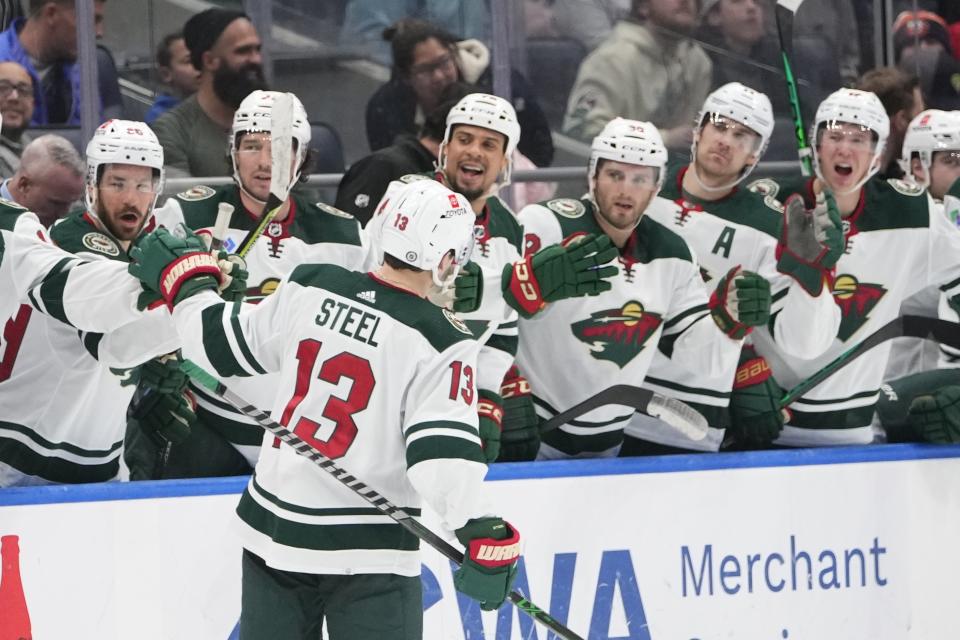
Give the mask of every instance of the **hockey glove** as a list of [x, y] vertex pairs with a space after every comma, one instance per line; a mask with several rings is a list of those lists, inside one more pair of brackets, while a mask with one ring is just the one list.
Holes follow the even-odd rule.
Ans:
[[777, 248], [777, 270], [793, 278], [812, 296], [819, 296], [825, 282], [830, 282], [832, 270], [845, 250], [841, 218], [832, 194], [822, 191], [813, 210], [807, 210], [801, 194], [795, 194], [786, 199], [781, 238]]
[[168, 393], [152, 392], [141, 401], [132, 417], [136, 419], [144, 433], [154, 441], [162, 444], [167, 442], [178, 444], [186, 440], [190, 435], [192, 426], [196, 420], [195, 408], [196, 402], [192, 394], [185, 390], [177, 393]]
[[503, 399], [503, 416], [500, 454], [497, 460], [501, 462], [522, 461], [531, 461], [535, 459], [540, 446], [539, 419], [535, 411], [529, 383], [518, 371], [514, 365], [506, 374], [500, 392]]
[[478, 402], [479, 434], [487, 463], [495, 461], [500, 453], [503, 409], [502, 410], [503, 400], [499, 395], [491, 391], [480, 389]]
[[175, 353], [150, 360], [138, 367], [139, 373], [139, 382], [141, 386], [165, 394], [178, 393], [184, 390], [188, 381], [188, 376], [179, 368], [180, 362]]
[[452, 310], [458, 313], [469, 313], [477, 310], [481, 306], [483, 291], [483, 276], [481, 268], [476, 263], [468, 262], [463, 266], [454, 283], [455, 295]]
[[204, 289], [218, 290], [221, 277], [221, 271], [216, 258], [207, 252], [203, 240], [187, 229], [185, 238], [178, 238], [162, 227], [144, 237], [131, 252], [132, 261], [128, 268], [129, 273], [140, 280], [145, 289], [158, 293], [171, 308], [179, 301]]
[[743, 270], [738, 266], [732, 269], [720, 279], [709, 301], [709, 305], [714, 321], [725, 334], [734, 339], [741, 339], [751, 332], [754, 326], [761, 326], [769, 322], [771, 299], [770, 286], [768, 281], [758, 274]]
[[909, 418], [915, 429], [925, 442], [940, 444], [954, 444], [960, 442], [960, 386], [952, 385], [938, 388], [933, 393], [917, 396], [911, 403], [909, 409]]
[[766, 448], [779, 436], [786, 418], [789, 416], [788, 410], [780, 408], [780, 399], [785, 393], [773, 377], [767, 361], [750, 346], [745, 346], [742, 351], [730, 399], [729, 409], [731, 422], [730, 433], [738, 444], [746, 448]]
[[604, 235], [597, 236], [585, 235], [576, 238], [565, 245], [552, 245], [513, 264], [506, 265], [502, 273], [502, 288], [506, 302], [525, 318], [530, 318], [543, 308], [546, 303], [572, 297], [597, 294], [611, 289], [611, 283], [607, 281], [618, 273], [618, 267], [606, 264], [615, 259], [618, 254], [609, 237]]
[[221, 273], [221, 280], [217, 291], [224, 300], [232, 302], [242, 300], [246, 293], [249, 274], [246, 268], [246, 264], [243, 258], [235, 254], [229, 254], [223, 250], [216, 253], [217, 263]]
[[481, 609], [488, 611], [498, 609], [503, 603], [509, 593], [517, 571], [516, 563], [520, 556], [520, 536], [517, 530], [499, 517], [488, 517], [469, 521], [455, 532], [458, 539], [466, 548], [462, 565], [454, 574], [454, 584], [456, 589], [479, 602]]

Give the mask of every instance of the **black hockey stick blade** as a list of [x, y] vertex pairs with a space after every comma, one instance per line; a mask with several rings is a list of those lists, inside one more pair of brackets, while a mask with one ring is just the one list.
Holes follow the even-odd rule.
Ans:
[[245, 257], [274, 218], [288, 197], [292, 175], [292, 133], [293, 105], [292, 94], [284, 93], [278, 95], [273, 105], [271, 115], [271, 180], [269, 197], [263, 209], [258, 225], [249, 232], [240, 245], [237, 253], [241, 258]]
[[788, 391], [780, 401], [781, 407], [786, 407], [847, 365], [874, 347], [888, 340], [899, 337], [910, 337], [931, 340], [960, 349], [960, 325], [940, 319], [919, 316], [905, 315], [892, 320], [843, 353], [821, 369]]
[[812, 153], [804, 127], [797, 88], [797, 82], [793, 74], [792, 59], [793, 20], [794, 14], [803, 0], [777, 0], [775, 15], [780, 47], [781, 61], [783, 66], [791, 112], [794, 122], [794, 129], [802, 175], [806, 177], [813, 175]]
[[706, 437], [709, 427], [703, 415], [688, 405], [678, 400], [666, 397], [644, 388], [623, 384], [619, 384], [608, 388], [547, 420], [541, 425], [540, 432], [545, 433], [573, 420], [599, 407], [607, 405], [621, 405], [628, 406], [641, 413], [658, 418], [692, 440], [699, 441]]
[[[350, 474], [297, 435], [275, 421], [270, 416], [228, 389], [223, 383], [189, 360], [181, 362], [181, 369], [202, 386], [217, 394], [245, 415], [256, 421], [259, 425], [293, 448], [296, 453], [309, 459], [334, 478], [413, 534], [449, 559], [459, 564], [463, 564], [463, 553], [379, 493]], [[562, 640], [585, 640], [515, 590], [508, 593], [508, 599], [522, 611], [551, 630]]]

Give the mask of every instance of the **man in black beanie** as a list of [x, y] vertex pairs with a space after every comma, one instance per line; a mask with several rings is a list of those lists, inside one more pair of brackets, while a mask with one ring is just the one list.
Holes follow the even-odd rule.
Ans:
[[226, 151], [229, 131], [235, 110], [243, 99], [255, 89], [266, 89], [261, 56], [261, 40], [247, 15], [239, 11], [213, 8], [194, 15], [186, 23], [183, 30], [185, 43], [191, 54], [191, 62], [201, 73], [197, 92], [158, 119], [153, 127], [163, 148], [168, 176], [183, 177], [225, 176], [231, 173]]

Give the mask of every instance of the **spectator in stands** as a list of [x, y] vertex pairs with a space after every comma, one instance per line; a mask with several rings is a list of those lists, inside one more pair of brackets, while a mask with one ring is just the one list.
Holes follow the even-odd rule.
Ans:
[[565, 133], [586, 142], [591, 140], [616, 116], [650, 122], [657, 126], [668, 149], [688, 151], [692, 141], [692, 123], [710, 88], [712, 64], [706, 53], [689, 38], [697, 23], [697, 0], [633, 0], [630, 17], [618, 23], [608, 39], [587, 57], [582, 64], [569, 99], [563, 129]]
[[47, 134], [38, 137], [27, 145], [22, 153], [20, 168], [0, 185], [0, 197], [18, 203], [36, 214], [44, 226], [49, 226], [72, 210], [82, 199], [84, 190], [85, 166], [76, 149], [67, 139], [55, 134]]
[[229, 176], [230, 166], [226, 151], [229, 131], [235, 111], [245, 97], [255, 90], [266, 88], [261, 55], [261, 40], [248, 16], [240, 11], [212, 8], [195, 15], [186, 22], [183, 30], [185, 43], [190, 52], [191, 63], [200, 73], [198, 91], [164, 114], [155, 121], [153, 128], [163, 148], [168, 177]]
[[716, 47], [707, 50], [713, 64], [713, 86], [722, 86], [731, 82], [737, 82], [774, 98], [773, 105], [775, 111], [785, 112], [789, 107], [782, 77], [778, 43], [775, 36], [768, 31], [766, 15], [769, 5], [765, 0], [703, 0], [701, 6], [701, 25], [697, 35], [698, 40]]
[[881, 67], [867, 72], [857, 83], [855, 88], [865, 91], [870, 91], [878, 96], [890, 120], [890, 129], [881, 163], [881, 170], [878, 175], [881, 179], [903, 178], [904, 174], [898, 162], [901, 155], [904, 136], [911, 121], [926, 108], [919, 84], [919, 79], [895, 67]]
[[[36, 125], [55, 124], [79, 125], [80, 121], [80, 69], [77, 63], [76, 13], [73, 0], [29, 0], [29, 17], [15, 19], [8, 29], [0, 33], [0, 60], [13, 60], [26, 68], [33, 80], [35, 104], [32, 123]], [[98, 38], [103, 36], [103, 17], [105, 0], [94, 0], [96, 34]]]
[[144, 120], [151, 125], [158, 117], [178, 104], [185, 98], [197, 92], [200, 76], [199, 70], [192, 65], [190, 52], [186, 45], [181, 31], [164, 36], [156, 52], [156, 68], [162, 87]]
[[338, 188], [335, 204], [337, 208], [352, 214], [365, 226], [372, 216], [374, 211], [387, 189], [390, 182], [405, 175], [429, 172], [434, 169], [440, 146], [445, 134], [447, 116], [451, 108], [465, 96], [472, 92], [472, 88], [465, 83], [455, 82], [446, 87], [441, 95], [441, 103], [428, 114], [418, 136], [405, 133], [400, 134], [393, 145], [383, 148], [353, 163], [343, 177]]
[[607, 38], [617, 22], [628, 15], [630, 8], [630, 0], [553, 0], [553, 24], [559, 36], [572, 38], [582, 43], [588, 51], [597, 47]]
[[362, 0], [350, 0], [346, 5], [340, 39], [341, 47], [362, 47], [364, 52], [375, 61], [385, 65], [395, 62], [395, 56], [388, 43], [382, 36], [385, 29], [404, 19], [428, 21], [443, 31], [457, 35], [459, 39], [476, 39], [489, 44], [491, 33], [491, 19], [488, 2], [480, 0]]
[[[439, 103], [440, 92], [458, 79], [475, 86], [473, 91], [490, 92], [492, 83], [488, 49], [476, 39], [458, 42], [454, 36], [426, 21], [410, 19], [401, 21], [384, 31], [383, 37], [391, 42], [393, 54], [393, 68], [391, 80], [380, 87], [368, 102], [366, 112], [367, 137], [372, 151], [389, 146], [400, 133], [416, 134], [424, 119]], [[512, 101], [522, 132], [519, 151], [537, 166], [547, 166], [552, 162], [554, 150], [548, 122], [544, 113], [523, 76], [515, 71], [511, 71]]]
[[893, 39], [895, 59], [900, 68], [919, 77], [921, 89], [930, 108], [949, 110], [960, 108], [960, 89], [954, 79], [960, 74], [960, 64], [954, 56], [953, 46], [946, 22], [939, 15], [926, 11], [911, 12], [906, 11], [899, 14], [893, 25]]
[[[825, 82], [835, 72], [840, 76], [836, 81], [848, 85], [854, 83], [859, 75], [860, 55], [858, 27], [852, 0], [804, 0], [797, 10], [794, 22], [794, 51], [800, 62], [805, 60], [820, 67], [829, 65], [832, 69], [800, 69], [818, 73], [821, 82]], [[838, 88], [838, 85], [818, 87], [824, 96]]]
[[15, 62], [0, 62], [0, 117], [2, 117], [2, 128], [0, 128], [0, 177], [11, 177], [20, 165], [20, 157], [25, 145], [30, 142], [30, 136], [23, 131], [29, 126], [33, 113], [35, 104], [32, 78], [23, 66]]

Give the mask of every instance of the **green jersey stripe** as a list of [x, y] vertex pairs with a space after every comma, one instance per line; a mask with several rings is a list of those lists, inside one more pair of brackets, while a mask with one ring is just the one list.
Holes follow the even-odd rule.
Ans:
[[56, 457], [48, 457], [36, 452], [23, 442], [0, 437], [0, 460], [24, 474], [40, 477], [51, 482], [68, 484], [103, 482], [108, 481], [116, 477], [119, 471], [119, 455], [110, 461], [97, 464], [79, 464]]
[[398, 524], [391, 521], [380, 524], [358, 524], [312, 525], [286, 520], [269, 511], [255, 501], [247, 489], [242, 496], [237, 508], [237, 514], [247, 524], [279, 544], [296, 548], [323, 551], [345, 551], [363, 549], [375, 550], [380, 549], [407, 551], [415, 551], [419, 549], [419, 539]]
[[819, 399], [813, 399], [801, 398], [797, 400], [797, 404], [808, 405], [831, 405], [846, 402], [852, 400], [871, 397], [879, 395], [879, 389], [876, 389], [859, 392], [843, 398]]
[[593, 435], [569, 434], [560, 428], [542, 434], [542, 441], [553, 448], [570, 455], [574, 455], [583, 452], [601, 452], [606, 451], [622, 443], [623, 439], [623, 430], [604, 432]]
[[705, 304], [692, 307], [684, 311], [665, 322], [663, 327], [665, 331], [673, 327], [693, 314], [705, 313], [709, 310], [708, 305]]
[[519, 339], [517, 335], [512, 336], [499, 334], [495, 332], [489, 339], [484, 346], [490, 347], [507, 353], [514, 357], [517, 352]]
[[465, 432], [477, 437], [479, 437], [477, 428], [464, 423], [448, 421], [428, 421], [430, 422], [419, 423], [408, 427], [404, 433], [405, 439], [409, 441], [411, 435], [424, 430], [431, 429], [448, 429]]
[[[65, 287], [67, 281], [66, 277], [46, 278], [39, 288], [39, 293], [43, 306], [44, 312], [49, 315], [62, 322], [72, 326], [66, 315], [63, 299]], [[51, 272], [59, 271], [63, 264], [70, 261], [71, 259], [65, 258], [58, 263]]]
[[242, 301], [238, 301], [234, 302], [231, 310], [230, 320], [232, 329], [239, 348], [243, 356], [252, 369], [257, 373], [262, 374], [267, 373], [265, 369], [261, 366], [254, 356], [247, 343], [240, 325], [238, 316], [241, 308]]
[[454, 437], [438, 435], [432, 435], [419, 438], [408, 444], [406, 450], [407, 469], [423, 461], [437, 459], [459, 459], [469, 462], [476, 462], [482, 464], [486, 464], [482, 449], [478, 442], [460, 437]]
[[207, 357], [220, 376], [249, 376], [247, 372], [238, 361], [228, 340], [223, 325], [223, 317], [225, 310], [225, 303], [218, 303], [203, 309], [201, 313], [201, 319], [203, 327], [203, 344]]
[[730, 397], [730, 392], [721, 392], [704, 388], [687, 386], [676, 382], [665, 380], [648, 375], [645, 380], [658, 386], [676, 391], [718, 398], [727, 399]]
[[[309, 508], [284, 501], [262, 487], [257, 480], [256, 472], [253, 473], [252, 482], [258, 494], [271, 503], [281, 509], [302, 515], [317, 516], [385, 516], [383, 512], [374, 507], [326, 508]], [[401, 507], [407, 513], [418, 518], [421, 514], [421, 509], [412, 507]]]
[[[633, 414], [633, 410], [629, 413], [605, 421], [597, 422], [590, 422], [578, 420], [572, 420], [566, 423], [573, 426], [588, 428], [598, 428], [621, 422], [626, 422]], [[535, 395], [532, 395], [535, 404], [548, 411], [551, 416], [561, 413], [555, 409], [547, 402]]]
[[69, 443], [54, 443], [44, 438], [28, 427], [13, 422], [0, 421], [0, 430], [7, 430], [15, 432], [25, 436], [33, 442], [40, 448], [46, 449], [52, 451], [61, 451], [82, 457], [91, 458], [103, 458], [109, 456], [120, 448], [123, 444], [122, 440], [115, 443], [107, 450], [92, 450], [84, 449]]
[[791, 408], [792, 415], [789, 425], [813, 430], [825, 428], [835, 429], [840, 428], [860, 428], [871, 425], [875, 407], [875, 403], [868, 406], [834, 411], [816, 412], [807, 412], [795, 409], [793, 404]]

